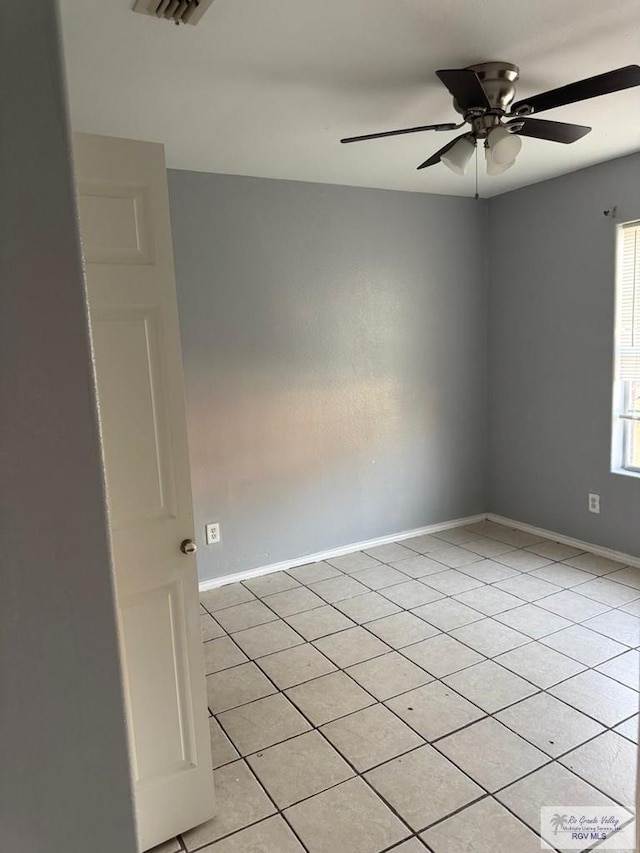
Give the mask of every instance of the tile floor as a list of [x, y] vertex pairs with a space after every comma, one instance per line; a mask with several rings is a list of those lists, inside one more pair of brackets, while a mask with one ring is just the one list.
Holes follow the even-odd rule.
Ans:
[[634, 808], [639, 695], [640, 570], [486, 521], [222, 587], [202, 594], [202, 622], [218, 817], [153, 851], [217, 853], [427, 853], [530, 853], [540, 850], [539, 809], [541, 805], [619, 805]]

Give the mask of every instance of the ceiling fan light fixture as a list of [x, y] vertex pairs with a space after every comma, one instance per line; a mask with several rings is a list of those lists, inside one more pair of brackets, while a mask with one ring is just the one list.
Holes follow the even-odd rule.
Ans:
[[515, 135], [502, 126], [497, 126], [489, 132], [487, 141], [492, 161], [498, 166], [512, 163], [516, 158], [522, 147], [522, 141], [519, 136]]
[[496, 176], [506, 171], [514, 165], [516, 161], [515, 157], [510, 161], [506, 163], [497, 163], [494, 158], [491, 150], [489, 146], [485, 146], [486, 171], [488, 176]]
[[456, 142], [456, 144], [440, 157], [442, 163], [455, 173], [459, 175], [464, 175], [475, 149], [475, 144], [468, 137], [464, 137]]

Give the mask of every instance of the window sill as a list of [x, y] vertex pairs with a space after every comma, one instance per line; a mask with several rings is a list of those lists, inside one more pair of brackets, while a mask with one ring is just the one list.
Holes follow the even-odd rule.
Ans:
[[640, 471], [636, 471], [630, 470], [623, 468], [612, 468], [611, 473], [624, 476], [633, 478], [640, 479]]

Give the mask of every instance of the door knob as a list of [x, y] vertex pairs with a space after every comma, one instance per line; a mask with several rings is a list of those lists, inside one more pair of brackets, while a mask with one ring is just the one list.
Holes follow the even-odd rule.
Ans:
[[186, 539], [181, 542], [180, 549], [182, 553], [186, 555], [191, 555], [197, 552], [197, 546], [195, 542], [191, 539]]

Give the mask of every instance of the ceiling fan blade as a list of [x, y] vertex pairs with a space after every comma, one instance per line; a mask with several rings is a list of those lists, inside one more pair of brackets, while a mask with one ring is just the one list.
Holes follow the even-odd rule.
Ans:
[[591, 127], [532, 118], [520, 118], [507, 122], [506, 127], [521, 125], [523, 127], [511, 131], [516, 135], [551, 141], [567, 144], [575, 142], [591, 132]]
[[436, 74], [463, 110], [467, 110], [474, 107], [482, 107], [490, 109], [491, 105], [484, 89], [476, 72], [470, 69], [456, 69], [452, 70], [437, 70]]
[[387, 137], [431, 130], [438, 131], [445, 131], [455, 129], [462, 125], [452, 123], [440, 124], [421, 126], [364, 135], [341, 139], [340, 143], [348, 143]]
[[513, 104], [511, 108], [511, 114], [517, 114], [519, 110], [528, 107], [531, 113], [537, 113], [542, 111], [619, 91], [636, 86], [640, 86], [640, 65], [630, 65], [609, 72], [569, 84], [565, 86], [523, 99]]
[[458, 136], [450, 141], [420, 165], [416, 168], [419, 170], [436, 164], [440, 162], [441, 156], [451, 149], [459, 140], [469, 135], [465, 133]]

